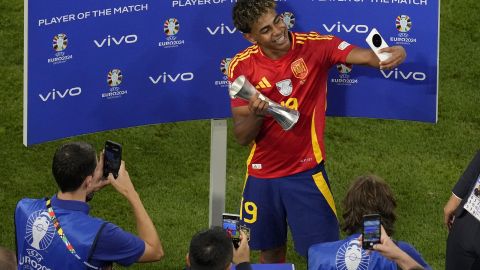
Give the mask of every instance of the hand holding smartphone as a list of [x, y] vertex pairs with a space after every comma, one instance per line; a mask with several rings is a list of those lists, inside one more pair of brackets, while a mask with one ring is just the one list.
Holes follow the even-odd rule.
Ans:
[[363, 249], [373, 249], [373, 246], [381, 242], [381, 219], [380, 215], [376, 214], [373, 214], [369, 215], [364, 215], [363, 218], [362, 241], [362, 245]]
[[384, 52], [380, 53], [379, 50], [388, 47], [387, 43], [385, 41], [377, 30], [376, 28], [372, 28], [371, 32], [369, 34], [366, 39], [367, 43], [381, 61], [384, 61], [391, 57], [391, 53]]
[[223, 212], [222, 217], [223, 228], [231, 238], [234, 246], [236, 248], [238, 248], [240, 240], [240, 223], [239, 225], [240, 220], [240, 216], [236, 214], [224, 213]]
[[103, 170], [103, 176], [107, 178], [109, 174], [112, 173], [115, 179], [118, 177], [118, 173], [120, 168], [122, 157], [122, 146], [118, 143], [111, 141], [107, 140], [105, 143], [104, 153]]

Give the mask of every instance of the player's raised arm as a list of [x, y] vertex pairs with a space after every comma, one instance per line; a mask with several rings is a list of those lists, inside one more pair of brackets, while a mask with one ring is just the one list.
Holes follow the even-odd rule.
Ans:
[[387, 47], [379, 50], [380, 53], [389, 53], [390, 57], [384, 61], [380, 61], [380, 60], [374, 52], [374, 51], [370, 49], [360, 48], [354, 48], [349, 54], [346, 59], [347, 64], [355, 64], [366, 65], [377, 68], [384, 69], [392, 69], [403, 63], [406, 57], [406, 53], [405, 49], [401, 46], [393, 46], [391, 47]]

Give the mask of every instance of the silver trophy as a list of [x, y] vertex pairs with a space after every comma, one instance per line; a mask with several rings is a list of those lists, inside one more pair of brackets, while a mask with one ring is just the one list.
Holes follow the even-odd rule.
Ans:
[[244, 77], [246, 76], [241, 75], [232, 83], [229, 89], [229, 93], [232, 98], [241, 98], [248, 101], [257, 93], [259, 93], [259, 98], [267, 102], [268, 104], [267, 112], [274, 118], [276, 122], [280, 124], [283, 130], [290, 130], [297, 122], [299, 118], [300, 114], [298, 111], [287, 108], [282, 106], [277, 103], [272, 101], [267, 97], [258, 92], [258, 90]]

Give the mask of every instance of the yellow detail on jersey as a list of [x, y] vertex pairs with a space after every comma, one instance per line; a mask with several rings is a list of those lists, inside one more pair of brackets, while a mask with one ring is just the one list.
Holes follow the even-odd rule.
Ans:
[[256, 222], [257, 220], [258, 212], [258, 208], [254, 202], [250, 202], [250, 201], [244, 203], [244, 207], [242, 210], [243, 213], [243, 210], [252, 217], [250, 219], [244, 218], [242, 217], [244, 222], [247, 223], [252, 224]]
[[320, 146], [318, 142], [315, 126], [315, 110], [317, 109], [314, 109], [311, 125], [311, 130], [312, 146], [315, 158], [317, 163], [320, 163], [323, 159], [323, 157]]
[[246, 164], [247, 162], [247, 167], [249, 166], [253, 157], [256, 147], [256, 143], [254, 143], [251, 150], [249, 157], [247, 159]]
[[287, 108], [295, 110], [299, 111], [298, 110], [298, 102], [297, 98], [289, 98], [286, 102], [284, 101], [281, 102], [281, 106], [287, 107]]
[[[246, 162], [247, 166], [247, 170], [245, 176], [244, 184], [242, 190], [242, 194], [243, 194], [245, 189], [248, 178], [248, 167], [249, 167], [254, 154], [256, 148], [256, 144], [254, 143], [251, 150], [249, 157], [248, 157]], [[240, 209], [240, 219], [244, 219], [242, 218], [243, 208], [243, 197], [242, 197]]]
[[335, 215], [336, 217], [337, 215], [336, 208], [333, 196], [328, 186], [324, 177], [323, 176], [322, 171], [312, 176], [317, 187], [324, 197]]
[[259, 83], [255, 86], [257, 90], [258, 89], [263, 89], [271, 87], [271, 85], [267, 79], [265, 78], [267, 77], [263, 77]]
[[321, 35], [315, 32], [311, 32], [307, 34], [297, 33], [295, 33], [296, 41], [296, 43], [300, 44], [304, 44], [306, 40], [329, 40], [333, 39], [333, 36], [331, 35]]
[[[240, 206], [240, 220], [243, 220], [243, 203], [244, 199], [242, 195]], [[243, 192], [242, 190], [242, 194], [243, 196]]]
[[232, 78], [234, 69], [238, 64], [239, 62], [248, 58], [253, 54], [258, 52], [258, 45], [254, 45], [249, 47], [242, 52], [237, 54], [231, 61], [229, 65], [228, 71], [227, 75]]

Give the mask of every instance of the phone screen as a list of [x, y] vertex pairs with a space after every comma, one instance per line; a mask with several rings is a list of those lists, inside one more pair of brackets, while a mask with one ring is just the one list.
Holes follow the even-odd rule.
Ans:
[[122, 148], [120, 144], [110, 141], [106, 141], [105, 145], [104, 158], [104, 164], [103, 173], [104, 177], [108, 177], [108, 173], [112, 173], [115, 179], [118, 177], [118, 172], [121, 164]]
[[373, 249], [373, 245], [380, 243], [381, 233], [381, 222], [380, 215], [368, 215], [364, 216], [363, 221], [363, 243], [362, 245], [364, 249]]
[[223, 221], [223, 228], [232, 239], [233, 243], [236, 248], [238, 247], [238, 243], [240, 240], [240, 228], [239, 223], [240, 219], [239, 215], [231, 214], [224, 214], [222, 215]]

